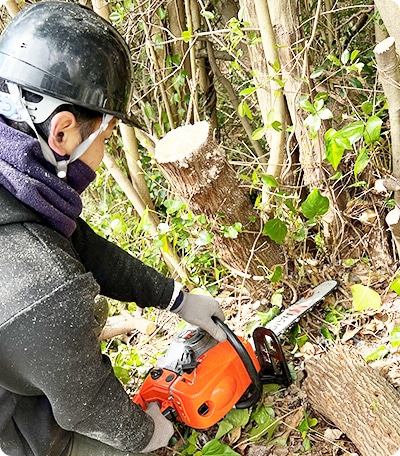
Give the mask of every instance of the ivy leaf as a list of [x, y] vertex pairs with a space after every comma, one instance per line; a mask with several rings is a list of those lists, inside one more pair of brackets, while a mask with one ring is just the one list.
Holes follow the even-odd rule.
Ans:
[[321, 216], [325, 214], [329, 209], [329, 199], [326, 197], [321, 195], [320, 191], [318, 189], [314, 188], [312, 192], [308, 196], [306, 200], [302, 203], [301, 208], [302, 213], [309, 219], [313, 219], [317, 216]]
[[358, 154], [354, 167], [354, 175], [357, 180], [359, 174], [363, 171], [368, 164], [369, 162], [369, 157], [367, 152], [365, 148], [362, 148]]
[[240, 456], [240, 454], [231, 449], [229, 446], [221, 443], [216, 439], [213, 439], [207, 443], [203, 448], [201, 454], [204, 456]]
[[367, 145], [377, 141], [380, 139], [381, 132], [382, 120], [377, 116], [372, 116], [370, 117], [369, 117], [365, 126], [364, 137], [365, 141]]
[[269, 220], [264, 226], [263, 230], [263, 234], [269, 237], [278, 244], [282, 244], [283, 241], [286, 236], [287, 232], [287, 228], [286, 224], [282, 221], [278, 219], [274, 218]]
[[352, 145], [357, 141], [363, 137], [364, 131], [364, 122], [360, 121], [356, 121], [346, 126], [337, 132], [340, 137], [349, 140], [351, 145]]
[[258, 440], [267, 433], [267, 441], [270, 440], [275, 430], [279, 425], [280, 421], [275, 419], [275, 415], [273, 409], [266, 407], [263, 405], [252, 414], [251, 418], [255, 420], [256, 423], [257, 424], [250, 429], [249, 434], [254, 441]]
[[218, 424], [219, 427], [216, 436], [215, 434], [215, 439], [219, 439], [223, 436], [230, 432], [232, 429], [245, 426], [249, 421], [250, 415], [248, 409], [233, 409], [228, 412], [226, 416]]
[[326, 149], [326, 157], [333, 167], [336, 170], [342, 159], [345, 149], [351, 149], [351, 145], [349, 140], [340, 136], [334, 129], [330, 129], [325, 133]]
[[352, 293], [353, 299], [353, 307], [355, 311], [363, 311], [367, 309], [373, 309], [378, 310], [381, 306], [381, 298], [379, 294], [375, 291], [368, 287], [360, 284], [355, 284], [350, 287]]

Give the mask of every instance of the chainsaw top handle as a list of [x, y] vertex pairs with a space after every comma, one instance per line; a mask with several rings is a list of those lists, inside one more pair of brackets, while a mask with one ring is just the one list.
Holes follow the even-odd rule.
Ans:
[[220, 327], [225, 332], [227, 339], [239, 356], [245, 366], [254, 387], [254, 391], [250, 397], [246, 399], [242, 399], [237, 402], [235, 406], [238, 409], [243, 409], [252, 407], [261, 399], [263, 388], [260, 376], [250, 356], [238, 337], [233, 333], [229, 327], [222, 322], [219, 318], [214, 316], [212, 318], [216, 325]]

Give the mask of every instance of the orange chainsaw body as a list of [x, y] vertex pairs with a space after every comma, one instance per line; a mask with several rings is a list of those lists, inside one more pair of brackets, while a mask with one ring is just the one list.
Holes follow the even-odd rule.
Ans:
[[[175, 411], [175, 418], [196, 429], [205, 429], [215, 424], [229, 411], [233, 408], [249, 387], [252, 381], [244, 364], [238, 360], [238, 354], [229, 342], [225, 341], [217, 344], [208, 349], [196, 359], [196, 366], [186, 372], [178, 373], [163, 367], [155, 367], [146, 378], [139, 392], [134, 398], [134, 402], [139, 404], [142, 408], [146, 410], [146, 403], [157, 401], [162, 412]], [[250, 343], [240, 338], [242, 344], [250, 356], [256, 369], [260, 371], [260, 366], [256, 355]]]

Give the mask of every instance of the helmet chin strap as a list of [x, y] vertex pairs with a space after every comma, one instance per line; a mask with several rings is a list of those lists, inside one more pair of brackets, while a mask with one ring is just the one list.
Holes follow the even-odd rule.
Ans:
[[[56, 159], [53, 151], [37, 131], [34, 122], [39, 120], [44, 121], [50, 114], [45, 118], [35, 116], [34, 112], [37, 108], [33, 106], [38, 103], [27, 102], [23, 99], [20, 87], [16, 84], [7, 81], [9, 95], [1, 92], [0, 106], [0, 113], [6, 117], [16, 121], [25, 122], [31, 127], [40, 143], [44, 158], [56, 168], [57, 176], [62, 179], [66, 178], [68, 165], [82, 156], [88, 149], [100, 134], [106, 130], [113, 117], [111, 114], [103, 114], [102, 121], [100, 127], [87, 138], [79, 144], [68, 158], [58, 161]], [[53, 112], [56, 108], [62, 104], [69, 104], [59, 100], [40, 94], [43, 97], [47, 113]], [[2, 112], [1, 107], [12, 105], [6, 112]], [[43, 116], [43, 110], [40, 110], [42, 114]]]

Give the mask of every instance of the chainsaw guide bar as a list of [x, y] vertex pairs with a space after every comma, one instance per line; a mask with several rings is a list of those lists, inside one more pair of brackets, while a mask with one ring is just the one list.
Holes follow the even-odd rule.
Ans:
[[276, 336], [280, 336], [307, 313], [317, 304], [321, 301], [337, 287], [338, 283], [334, 280], [330, 280], [322, 283], [313, 289], [310, 297], [302, 298], [292, 305], [288, 307], [285, 311], [266, 324], [265, 327], [273, 332]]

